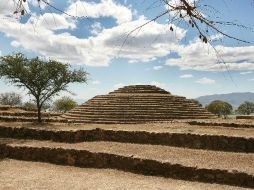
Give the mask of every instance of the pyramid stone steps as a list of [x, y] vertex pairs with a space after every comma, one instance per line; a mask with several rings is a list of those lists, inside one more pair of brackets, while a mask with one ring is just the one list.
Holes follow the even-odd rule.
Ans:
[[125, 108], [132, 109], [130, 108], [139, 109], [146, 109], [144, 108], [150, 109], [148, 108], [152, 109], [156, 108], [157, 109], [181, 109], [179, 108], [189, 109], [204, 110], [204, 109], [200, 107], [191, 106], [185, 107], [188, 105], [169, 105], [165, 104], [161, 105], [154, 105], [146, 104], [148, 105], [141, 104], [143, 105], [137, 105], [121, 104], [117, 105], [105, 104], [97, 105], [99, 104], [86, 104], [73, 109], [93, 108], [105, 108], [112, 109], [121, 108]]
[[[107, 121], [123, 121], [128, 122], [130, 120], [131, 122], [138, 121], [136, 122], [140, 121], [144, 122], [147, 121], [147, 122], [151, 121], [151, 122], [155, 120], [156, 119], [158, 121], [166, 121], [176, 119], [188, 119], [192, 117], [188, 116], [180, 116], [162, 117], [142, 117], [144, 116], [128, 117], [122, 116], [122, 118], [121, 119], [117, 118], [120, 116], [113, 117], [107, 116], [101, 117], [85, 116], [81, 118], [82, 117], [68, 116], [64, 116], [63, 118], [70, 120], [70, 119], [83, 120], [95, 121], [95, 122], [101, 118], [102, 121], [99, 123], [103, 123]], [[200, 116], [197, 118], [203, 119], [207, 117], [208, 116]]]
[[[68, 122], [73, 123], [79, 123], [104, 124], [125, 124], [141, 124], [149, 122], [153, 123], [154, 122], [166, 122], [171, 121], [175, 119], [190, 119], [191, 117], [186, 116], [167, 118], [112, 118], [108, 117], [106, 118], [94, 117], [90, 118], [82, 117], [84, 118], [78, 117], [63, 116], [62, 118], [68, 120]], [[195, 118], [201, 119], [205, 119], [208, 117], [206, 116], [199, 116]]]
[[36, 161], [85, 167], [104, 168], [109, 168], [127, 171], [142, 174], [147, 174], [157, 176], [169, 177], [186, 180], [193, 180], [203, 182], [226, 184], [244, 187], [254, 188], [254, 168], [253, 166], [254, 154], [237, 153], [202, 150], [198, 150], [155, 145], [120, 143], [103, 141], [101, 142], [86, 142], [70, 144], [47, 141], [26, 140], [22, 139], [21, 140], [4, 138], [0, 140], [0, 149], [2, 157], [19, 160]]
[[[144, 112], [140, 113], [139, 111], [131, 111], [119, 112], [113, 111], [115, 112], [110, 111], [106, 112], [102, 111], [92, 112], [76, 112], [72, 111], [74, 112], [69, 112], [65, 114], [65, 115], [81, 117], [85, 115], [94, 115], [98, 114], [103, 115], [128, 115], [130, 116], [135, 115], [139, 115], [158, 116], [162, 115], [163, 116], [169, 116], [164, 114], [166, 113], [162, 112]], [[186, 114], [187, 116], [190, 115], [196, 115], [194, 114], [201, 115], [211, 115], [208, 113], [203, 113], [201, 112], [200, 114], [187, 112], [188, 111], [180, 111], [176, 112], [173, 112], [172, 111], [172, 115], [177, 115]], [[167, 112], [170, 113], [171, 113], [171, 112]]]
[[130, 86], [119, 88], [120, 89], [116, 90], [115, 91], [110, 93], [110, 94], [125, 93], [155, 93], [166, 94], [170, 94], [170, 93], [158, 87], [151, 85], [130, 85]]
[[133, 85], [120, 88], [110, 93], [107, 95], [100, 95], [96, 96], [88, 101], [82, 105], [60, 116], [69, 120], [69, 121], [78, 122], [84, 121], [85, 122], [106, 123], [110, 122], [117, 123], [117, 122], [122, 123], [127, 122], [125, 123], [134, 122], [140, 123], [147, 122], [154, 122], [170, 120], [175, 119], [196, 119], [194, 118], [203, 119], [213, 117], [214, 115], [208, 112], [191, 101], [184, 97], [172, 95], [168, 92], [155, 86], [147, 85]]
[[177, 108], [182, 108], [186, 106], [196, 108], [196, 106], [191, 104], [183, 104], [179, 105], [163, 103], [150, 103], [148, 102], [144, 103], [140, 103], [134, 104], [134, 102], [131, 106], [129, 102], [121, 103], [112, 103], [110, 102], [106, 103], [100, 102], [102, 103], [86, 104], [86, 106], [91, 106], [91, 107], [95, 106], [100, 107], [109, 107], [107, 106], [116, 107], [134, 107], [132, 106], [137, 107], [169, 107], [169, 106]]
[[70, 114], [74, 114], [82, 116], [84, 114], [88, 115], [105, 114], [112, 115], [112, 114], [116, 115], [123, 114], [127, 115], [134, 114], [145, 115], [150, 114], [151, 116], [155, 114], [162, 114], [167, 115], [171, 114], [172, 115], [176, 114], [177, 115], [181, 114], [192, 115], [201, 115], [214, 116], [208, 112], [203, 112], [199, 110], [197, 110], [194, 112], [189, 112], [194, 110], [156, 110], [152, 111], [146, 110], [134, 109], [127, 109], [129, 110], [121, 109], [113, 110], [107, 109], [109, 110], [101, 109], [85, 109], [83, 110], [74, 110], [65, 114], [66, 115]]
[[[86, 115], [93, 115], [100, 114], [107, 115], [105, 114], [112, 115], [135, 115], [133, 114], [138, 115], [136, 114], [142, 115], [146, 115], [148, 114], [152, 116], [153, 115], [157, 115], [161, 114], [166, 115], [164, 114], [166, 113], [157, 111], [155, 112], [145, 112], [141, 113], [138, 111], [129, 111], [129, 110], [125, 112], [121, 111], [113, 111], [115, 112], [109, 111], [102, 111], [100, 110], [96, 112], [95, 111], [91, 112], [90, 111], [84, 112], [75, 111], [66, 113], [65, 115], [81, 116], [85, 114]], [[211, 114], [207, 113], [200, 112], [194, 113], [190, 113], [185, 111], [173, 112], [168, 111], [167, 113], [170, 114], [170, 113], [174, 113], [179, 115], [180, 114], [184, 114], [186, 113], [188, 115], [202, 115], [211, 116]]]
[[198, 107], [194, 107], [190, 106], [188, 107], [166, 106], [151, 106], [147, 105], [139, 106], [132, 105], [134, 106], [125, 106], [121, 105], [117, 106], [107, 105], [102, 106], [96, 105], [81, 105], [83, 106], [79, 106], [71, 110], [72, 111], [79, 111], [77, 110], [83, 111], [81, 110], [87, 111], [92, 110], [90, 111], [102, 110], [109, 111], [124, 110], [129, 111], [127, 110], [133, 111], [131, 110], [148, 111], [157, 111], [155, 110], [161, 111], [165, 111], [165, 113], [172, 110], [175, 111], [179, 110], [184, 111], [188, 111], [192, 110], [197, 111], [208, 112], [208, 111], [202, 108]]

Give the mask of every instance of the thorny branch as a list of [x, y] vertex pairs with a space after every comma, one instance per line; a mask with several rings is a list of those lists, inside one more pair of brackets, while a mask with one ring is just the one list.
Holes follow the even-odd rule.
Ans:
[[[170, 18], [168, 22], [171, 24], [170, 29], [172, 31], [175, 29], [173, 24], [183, 22], [187, 24], [191, 28], [195, 30], [201, 41], [207, 43], [212, 40], [211, 36], [215, 34], [219, 34], [223, 36], [240, 42], [249, 43], [248, 41], [238, 38], [229, 34], [225, 32], [221, 29], [223, 25], [226, 26], [231, 26], [240, 27], [246, 29], [250, 29], [243, 25], [232, 22], [226, 21], [221, 21], [213, 19], [208, 13], [218, 14], [218, 11], [213, 7], [207, 4], [205, 4], [200, 0], [196, 0], [192, 1], [188, 0], [180, 0], [176, 1], [170, 0], [156, 0], [151, 4], [159, 3], [163, 6], [165, 10], [160, 14], [156, 16], [152, 19], [132, 30], [127, 34], [127, 39], [134, 31], [138, 30], [152, 22], [157, 20], [163, 16], [168, 14]], [[59, 8], [55, 6], [47, 0], [38, 0], [38, 6], [40, 9], [40, 4], [43, 3], [56, 11], [61, 13], [69, 17], [72, 17], [76, 19], [81, 18], [89, 18], [86, 16], [81, 17], [72, 15]], [[13, 0], [16, 6], [14, 13], [15, 14], [25, 15], [27, 12], [24, 5], [28, 0]], [[127, 40], [122, 44], [124, 45]]]

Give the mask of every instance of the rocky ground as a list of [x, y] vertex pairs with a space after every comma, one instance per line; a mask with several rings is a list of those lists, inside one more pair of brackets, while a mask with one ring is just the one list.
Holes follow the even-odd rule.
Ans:
[[202, 183], [171, 179], [160, 177], [138, 175], [127, 172], [109, 169], [100, 169], [82, 168], [67, 166], [62, 166], [45, 163], [21, 161], [6, 159], [0, 161], [0, 189], [5, 190], [29, 190], [33, 189], [70, 190], [68, 189], [77, 190], [131, 190], [184, 190], [236, 190], [243, 190], [248, 188], [243, 188], [224, 185]]
[[175, 190], [190, 189], [233, 189], [231, 190], [254, 188], [254, 121], [236, 120], [230, 120], [196, 120], [175, 121], [164, 123], [135, 124], [118, 125], [114, 124], [76, 124], [58, 123], [44, 124], [9, 122], [0, 122], [0, 158], [0, 189], [171, 189]]

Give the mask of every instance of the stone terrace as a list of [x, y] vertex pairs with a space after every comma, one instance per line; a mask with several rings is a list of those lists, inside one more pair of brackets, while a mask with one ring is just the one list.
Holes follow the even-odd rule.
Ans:
[[80, 106], [61, 116], [62, 119], [66, 119], [69, 121], [83, 123], [135, 123], [158, 122], [163, 122], [175, 119], [204, 119], [213, 117], [214, 115], [208, 112], [191, 101], [183, 97], [171, 95], [169, 92], [155, 86], [147, 85], [131, 85], [119, 89], [109, 93], [110, 94], [96, 96]]
[[222, 184], [218, 189], [223, 189], [225, 185], [237, 186], [250, 188], [254, 188], [254, 126], [246, 128], [235, 128], [227, 126], [204, 126], [185, 123], [143, 124], [114, 125], [90, 124], [83, 125], [53, 124], [49, 126], [45, 125], [36, 127], [31, 124], [3, 123], [0, 127], [0, 154], [3, 159], [10, 159], [45, 162], [61, 165], [96, 168], [107, 168], [121, 170], [143, 175], [160, 176], [183, 180]]

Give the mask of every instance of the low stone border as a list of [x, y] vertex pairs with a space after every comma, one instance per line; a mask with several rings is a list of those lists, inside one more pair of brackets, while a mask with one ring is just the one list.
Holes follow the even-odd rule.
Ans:
[[232, 171], [213, 169], [204, 169], [200, 168], [183, 166], [179, 164], [174, 164], [162, 162], [154, 160], [132, 157], [117, 155], [113, 154], [92, 152], [85, 150], [66, 149], [60, 148], [38, 147], [28, 147], [20, 145], [19, 146], [7, 145], [0, 145], [0, 152], [2, 157], [30, 161], [37, 161], [65, 165], [77, 166], [82, 167], [105, 168], [117, 169], [140, 174], [149, 175], [168, 177], [178, 179], [211, 183], [217, 183], [245, 187], [254, 188], [254, 176], [244, 173]]
[[27, 139], [44, 140], [51, 140], [57, 142], [67, 142], [71, 143], [87, 141], [106, 141], [123, 142], [145, 144], [162, 145], [191, 148], [198, 149], [203, 149], [225, 151], [239, 152], [254, 153], [254, 138], [248, 138], [228, 136], [216, 135], [202, 135], [186, 133], [159, 133], [143, 131], [123, 131], [105, 130], [100, 128], [89, 130], [66, 131], [50, 130], [45, 130], [41, 129], [29, 128], [8, 127], [0, 126], [0, 137], [9, 138]]
[[191, 125], [195, 125], [208, 126], [218, 126], [227, 127], [242, 128], [254, 128], [254, 124], [245, 124], [247, 123], [243, 124], [235, 123], [217, 122], [213, 122], [197, 121], [187, 121], [189, 122], [185, 122]]
[[239, 115], [235, 117], [237, 118], [235, 119], [254, 119], [254, 115]]

